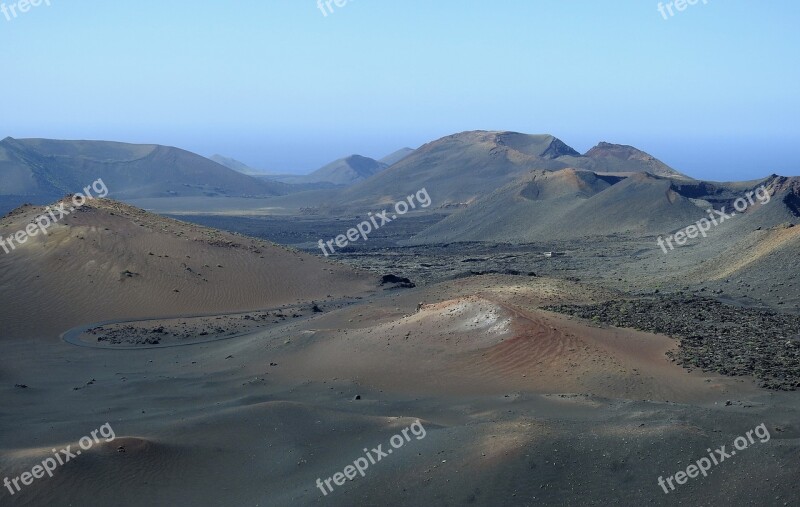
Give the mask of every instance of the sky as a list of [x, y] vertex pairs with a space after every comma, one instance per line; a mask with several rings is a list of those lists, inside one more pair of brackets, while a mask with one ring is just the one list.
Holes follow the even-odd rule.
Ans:
[[701, 0], [679, 12], [671, 1], [661, 14], [655, 0], [580, 1], [550, 0], [348, 0], [341, 8], [331, 1], [332, 12], [313, 0], [163, 1], [51, 0], [14, 17], [9, 10], [19, 0], [1, 0], [10, 16], [0, 15], [1, 74], [4, 84], [0, 106], [0, 136], [108, 140], [177, 146], [206, 156], [220, 153], [266, 171], [307, 172], [353, 152], [379, 158], [402, 147], [417, 147], [440, 137], [467, 130], [503, 130], [554, 135], [582, 153], [601, 141], [634, 145], [693, 177], [721, 181], [761, 178], [770, 174], [800, 175], [798, 160], [788, 155], [800, 144], [800, 29], [800, 1]]

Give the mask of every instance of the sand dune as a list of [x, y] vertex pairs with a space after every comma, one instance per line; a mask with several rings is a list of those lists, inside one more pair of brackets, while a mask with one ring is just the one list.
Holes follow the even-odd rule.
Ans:
[[718, 376], [692, 375], [670, 361], [665, 354], [677, 347], [676, 341], [667, 337], [620, 329], [603, 329], [547, 312], [532, 310], [484, 295], [464, 297], [423, 305], [413, 314], [387, 315], [378, 322], [371, 318], [365, 322], [358, 318], [366, 310], [359, 307], [339, 310], [314, 320], [295, 361], [298, 378], [323, 379], [344, 371], [384, 390], [409, 389], [457, 394], [466, 392], [503, 393], [511, 388], [540, 393], [575, 393], [612, 398], [694, 401], [716, 399], [736, 383]]

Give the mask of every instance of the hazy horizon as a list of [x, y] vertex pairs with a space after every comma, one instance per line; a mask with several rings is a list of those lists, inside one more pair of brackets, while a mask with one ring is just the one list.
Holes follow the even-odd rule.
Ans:
[[[697, 151], [669, 152], [670, 145], [664, 145], [663, 154], [658, 149], [650, 149], [644, 145], [618, 141], [614, 139], [601, 139], [595, 142], [577, 144], [550, 132], [521, 132], [525, 134], [552, 134], [582, 154], [601, 142], [629, 145], [648, 153], [675, 169], [693, 178], [714, 181], [733, 181], [758, 180], [773, 174], [785, 176], [799, 176], [800, 172], [794, 164], [778, 160], [774, 166], [765, 163], [761, 152], [731, 151], [730, 142], [717, 139], [716, 144], [700, 143], [694, 147]], [[233, 144], [229, 151], [209, 151], [201, 145], [187, 140], [185, 144], [140, 139], [56, 137], [42, 136], [9, 136], [17, 139], [30, 138], [42, 138], [66, 140], [110, 141], [137, 144], [158, 144], [186, 150], [208, 158], [219, 155], [239, 161], [253, 169], [282, 174], [308, 174], [334, 161], [353, 155], [361, 155], [378, 160], [403, 148], [416, 149], [427, 143], [461, 131], [454, 131], [415, 143], [393, 145], [377, 140], [370, 149], [355, 148], [357, 143], [345, 144], [355, 146], [351, 151], [340, 151], [334, 146], [322, 152], [312, 153], [296, 152], [304, 147], [299, 145], [287, 148], [285, 144], [269, 150], [269, 157], [264, 157], [264, 149], [244, 149]], [[725, 161], [726, 156], [731, 158], [736, 165], [726, 167], [732, 172], [730, 177], [725, 177], [728, 172], [719, 169], [718, 164], [712, 165], [716, 159]], [[774, 150], [779, 152], [786, 147], [775, 140]], [[474, 130], [509, 130], [505, 129], [469, 129]], [[269, 162], [284, 160], [283, 164]], [[416, 139], [413, 135], [408, 139]]]
[[510, 130], [532, 134], [549, 133], [583, 153], [600, 141], [631, 145], [696, 178], [724, 181], [759, 178], [772, 173], [800, 174], [784, 153], [800, 141], [795, 124], [800, 108], [800, 71], [791, 63], [800, 35], [794, 30], [800, 6], [787, 0], [757, 5], [741, 1], [699, 3], [665, 20], [652, 2], [581, 3], [575, 4], [513, 2], [469, 5], [462, 2], [349, 3], [324, 17], [314, 0], [262, 3], [248, 0], [227, 9], [211, 3], [164, 4], [146, 0], [134, 7], [91, 0], [75, 5], [55, 0], [8, 21], [0, 17], [0, 41], [9, 49], [3, 65], [16, 84], [0, 118], [0, 136], [91, 139], [172, 145], [207, 156], [218, 153], [263, 170], [306, 173], [350, 153], [378, 158], [404, 146], [415, 147], [443, 136], [467, 130]]

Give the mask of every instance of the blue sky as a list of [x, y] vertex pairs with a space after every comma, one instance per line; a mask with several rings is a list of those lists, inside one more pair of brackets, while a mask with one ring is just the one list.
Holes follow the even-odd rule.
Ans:
[[207, 156], [218, 152], [261, 168], [289, 172], [310, 170], [351, 152], [378, 157], [404, 146], [415, 146], [454, 132], [477, 129], [551, 133], [582, 152], [601, 141], [635, 145], [692, 176], [718, 180], [753, 179], [772, 173], [800, 175], [797, 159], [789, 155], [800, 143], [800, 65], [800, 1], [703, 0], [665, 21], [651, 0], [580, 1], [508, 0], [353, 0], [324, 17], [315, 0], [163, 1], [54, 0], [8, 21], [0, 13], [3, 89], [0, 136], [114, 140], [175, 145]]

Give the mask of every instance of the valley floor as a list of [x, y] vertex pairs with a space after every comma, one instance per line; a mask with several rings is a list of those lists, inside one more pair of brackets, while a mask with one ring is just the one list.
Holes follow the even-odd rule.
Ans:
[[[617, 301], [661, 301], [684, 294], [677, 304], [703, 295], [763, 313], [769, 331], [796, 333], [797, 284], [783, 273], [784, 290], [776, 295], [762, 282], [677, 283], [668, 270], [652, 269], [664, 259], [646, 249], [644, 240], [622, 238], [601, 244], [461, 245], [398, 248], [386, 243], [346, 252], [337, 259], [374, 272], [411, 278], [416, 289], [377, 288], [344, 301], [301, 302], [298, 306], [196, 316], [162, 314], [157, 321], [87, 322], [67, 339], [44, 334], [14, 337], [0, 343], [0, 400], [0, 477], [14, 478], [51, 455], [51, 448], [76, 448], [80, 437], [108, 421], [118, 438], [100, 444], [14, 495], [0, 489], [2, 505], [294, 505], [369, 506], [373, 505], [510, 506], [555, 505], [796, 505], [800, 500], [800, 393], [760, 388], [759, 380], [738, 369], [736, 377], [679, 365], [679, 340], [635, 324], [637, 311], [612, 313], [608, 307], [595, 307], [598, 319], [574, 309]], [[723, 446], [730, 457], [698, 476], [681, 482], [679, 473]], [[362, 475], [338, 485], [337, 474], [367, 455], [373, 458]], [[731, 317], [709, 311], [705, 325], [722, 327]], [[761, 424], [768, 434], [733, 447]], [[753, 336], [751, 348], [776, 338], [768, 332]], [[391, 444], [405, 431], [401, 447]]]

